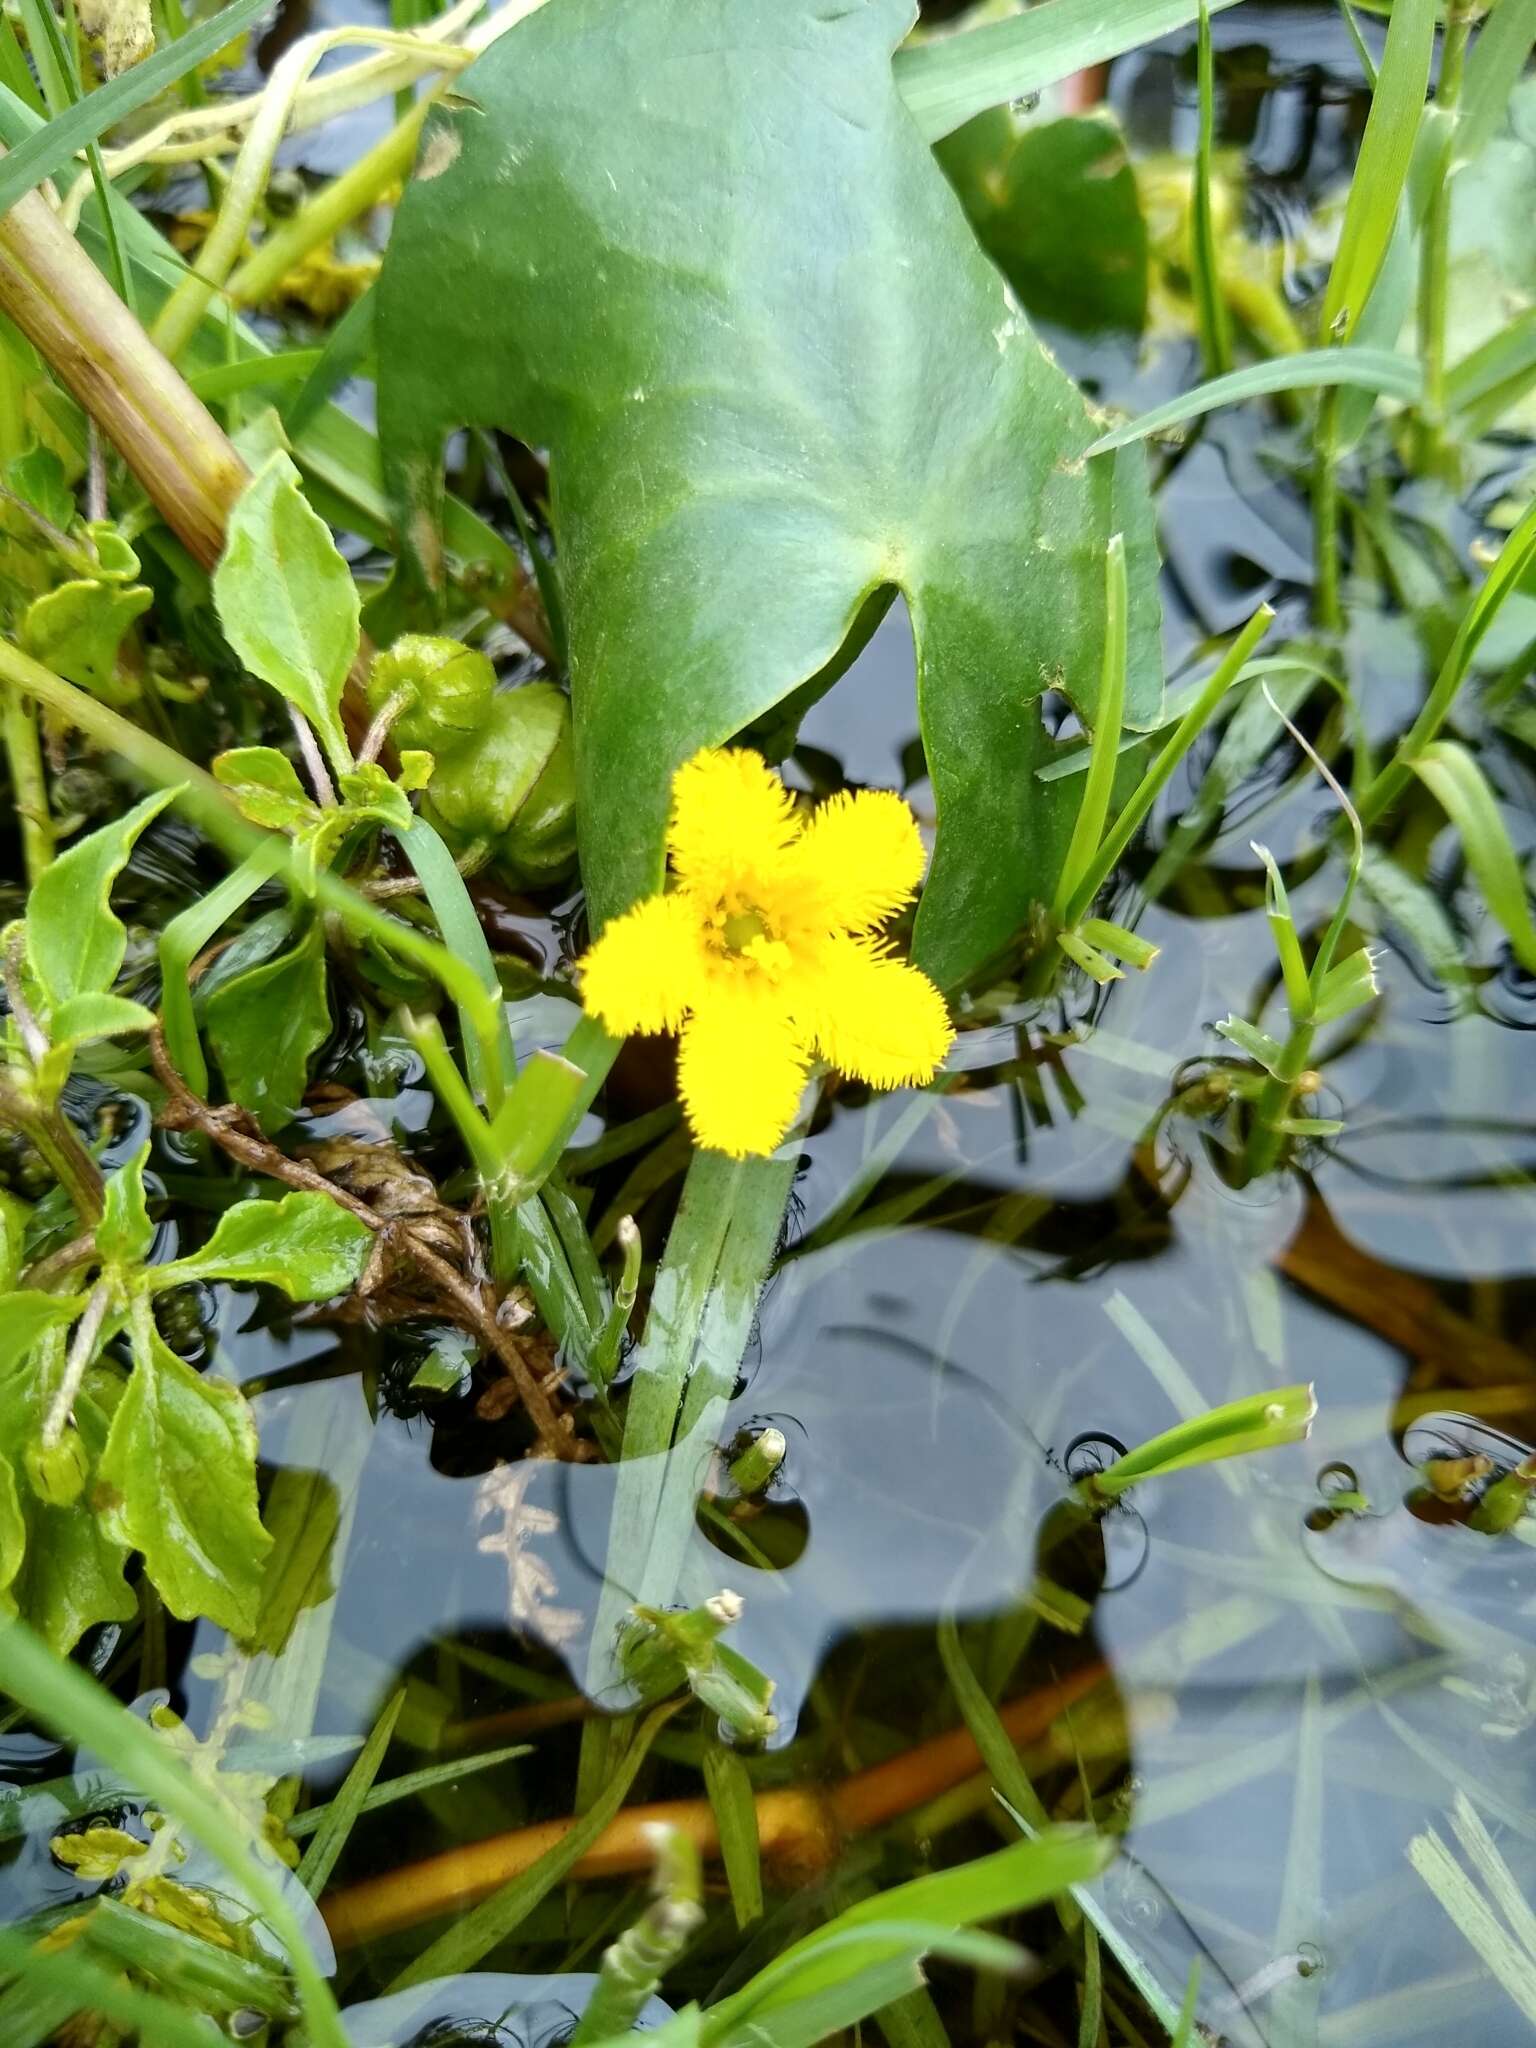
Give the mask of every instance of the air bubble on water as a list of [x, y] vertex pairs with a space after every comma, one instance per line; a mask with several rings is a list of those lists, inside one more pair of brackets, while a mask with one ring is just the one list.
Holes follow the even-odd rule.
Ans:
[[1322, 1974], [1326, 1966], [1326, 1959], [1322, 1950], [1317, 1944], [1305, 1941], [1298, 1944], [1295, 1954], [1295, 1964], [1297, 1975], [1305, 1979]]
[[1319, 1472], [1316, 1481], [1318, 1490], [1325, 1498], [1359, 1491], [1359, 1483], [1354, 1469], [1345, 1462], [1334, 1462], [1324, 1466]]

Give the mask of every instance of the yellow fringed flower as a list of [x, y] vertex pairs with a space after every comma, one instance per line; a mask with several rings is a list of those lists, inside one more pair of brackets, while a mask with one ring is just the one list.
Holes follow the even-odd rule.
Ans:
[[812, 1058], [882, 1089], [925, 1082], [936, 1072], [953, 1037], [943, 998], [923, 973], [893, 956], [876, 932], [915, 894], [925, 857], [913, 813], [893, 792], [865, 792], [833, 796], [802, 823], [783, 784], [754, 752], [705, 749], [675, 775], [668, 842], [674, 886], [612, 921], [582, 961], [584, 1006], [615, 1035], [680, 1030], [679, 1089], [698, 1142], [734, 1157], [771, 1154], [794, 1119]]

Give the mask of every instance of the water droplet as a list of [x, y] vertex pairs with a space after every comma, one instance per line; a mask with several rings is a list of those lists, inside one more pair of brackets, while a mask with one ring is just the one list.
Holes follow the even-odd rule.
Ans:
[[1319, 1471], [1316, 1484], [1319, 1492], [1326, 1499], [1342, 1494], [1359, 1491], [1359, 1483], [1354, 1469], [1345, 1462], [1334, 1462], [1325, 1466]]
[[1326, 1967], [1326, 1959], [1322, 1950], [1314, 1943], [1305, 1941], [1298, 1944], [1296, 1951], [1296, 1970], [1299, 1977], [1308, 1978], [1320, 1975]]

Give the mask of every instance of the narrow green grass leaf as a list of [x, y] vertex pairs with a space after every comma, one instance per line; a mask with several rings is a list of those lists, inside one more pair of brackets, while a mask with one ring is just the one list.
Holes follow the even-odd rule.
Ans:
[[1377, 84], [1377, 70], [1374, 60], [1362, 34], [1351, 0], [1339, 0], [1339, 6], [1354, 45], [1364, 78], [1374, 95]]
[[0, 161], [0, 215], [45, 179], [55, 175], [74, 155], [239, 36], [267, 11], [271, 0], [233, 0], [231, 4], [146, 61], [130, 69], [59, 114]]
[[1458, 1790], [1452, 1807], [1452, 1825], [1463, 1850], [1527, 1954], [1536, 1961], [1536, 1915], [1521, 1888], [1520, 1882], [1498, 1849], [1476, 1809], [1464, 1791]]
[[[1198, 0], [1068, 0], [1045, 0], [1025, 13], [966, 32], [904, 47], [893, 61], [897, 85], [924, 139], [935, 141], [985, 109], [1039, 91], [1065, 77], [1184, 27], [1197, 18]], [[1214, 14], [1235, 0], [1208, 0]]]
[[1179, 2014], [1176, 2028], [1171, 2039], [1171, 2048], [1191, 2048], [1195, 2038], [1194, 2032], [1201, 1972], [1200, 1958], [1196, 1956], [1192, 1961], [1183, 2002]]
[[1225, 374], [1231, 369], [1231, 347], [1226, 305], [1221, 290], [1218, 251], [1212, 207], [1212, 189], [1215, 112], [1214, 63], [1207, 0], [1200, 0], [1198, 20], [1197, 65], [1199, 111], [1192, 216], [1192, 282], [1203, 365], [1208, 378]]
[[887, 2048], [950, 2048], [950, 2038], [930, 1992], [922, 1985], [876, 2012], [875, 2023], [886, 2040]]
[[1504, 117], [1510, 95], [1522, 75], [1536, 39], [1536, 0], [1499, 0], [1482, 25], [1466, 62], [1454, 148], [1454, 161], [1465, 162], [1477, 156], [1493, 138]]
[[[1284, 1862], [1273, 1946], [1275, 1955], [1295, 1954], [1305, 1940], [1314, 1942], [1323, 1931], [1323, 1902], [1325, 1887], [1325, 1774], [1322, 1699], [1316, 1674], [1312, 1674], [1303, 1689], [1296, 1732], [1291, 1823]], [[1309, 1977], [1298, 1976], [1277, 1989], [1268, 2010], [1270, 2048], [1315, 2048], [1323, 1975], [1316, 1971]]]
[[276, 386], [308, 378], [322, 359], [323, 351], [319, 349], [295, 349], [262, 356], [251, 355], [191, 372], [187, 380], [194, 392], [207, 403], [214, 403], [250, 389]]
[[1356, 346], [1316, 350], [1281, 356], [1237, 370], [1203, 384], [1099, 438], [1087, 452], [1094, 457], [1184, 424], [1213, 410], [1264, 395], [1323, 386], [1349, 386], [1412, 403], [1422, 395], [1422, 369], [1415, 359], [1385, 348]]
[[1520, 962], [1530, 972], [1536, 973], [1536, 937], [1524, 875], [1494, 794], [1472, 755], [1458, 743], [1450, 740], [1435, 742], [1410, 764], [1458, 829], [1464, 850], [1493, 916], [1504, 930]]
[[1066, 911], [1101, 842], [1108, 813], [1123, 722], [1126, 678], [1128, 596], [1124, 539], [1118, 533], [1110, 538], [1105, 557], [1105, 606], [1106, 624], [1101, 685], [1094, 720], [1088, 773], [1057, 888], [1055, 912], [1065, 922]]
[[1393, 9], [1370, 112], [1351, 184], [1338, 250], [1330, 274], [1320, 320], [1320, 331], [1331, 339], [1346, 343], [1362, 314], [1387, 253], [1408, 174], [1428, 85], [1436, 22], [1436, 0], [1398, 0]]
[[706, 1743], [703, 1759], [703, 1774], [715, 1821], [738, 1930], [743, 1929], [762, 1916], [764, 1904], [761, 1856], [755, 1799], [751, 1779], [740, 1753], [723, 1742], [711, 1739]]
[[1409, 1861], [1450, 1918], [1531, 2024], [1536, 2026], [1536, 1962], [1506, 1931], [1476, 1886], [1433, 1828], [1411, 1839], [1408, 1849]]
[[508, 1938], [550, 1891], [559, 1884], [621, 1809], [657, 1734], [682, 1702], [670, 1700], [654, 1710], [643, 1720], [595, 1802], [544, 1855], [525, 1871], [456, 1920], [391, 1982], [387, 1989], [394, 1992], [439, 1977], [474, 1969], [489, 1951]]
[[399, 1687], [387, 1701], [309, 1845], [297, 1870], [298, 1879], [315, 1898], [322, 1893], [372, 1789], [406, 1698], [405, 1687]]
[[[456, 1786], [460, 1781], [532, 1753], [530, 1744], [515, 1744], [469, 1757], [447, 1760], [373, 1784], [360, 1802], [359, 1815], [370, 1813], [442, 1786]], [[286, 1826], [290, 1839], [301, 1840], [314, 1833], [330, 1814], [332, 1801], [295, 1816]]]
[[516, 1077], [515, 1056], [507, 1023], [500, 982], [490, 949], [462, 876], [442, 838], [426, 820], [418, 818], [409, 830], [395, 835], [421, 882], [447, 951], [472, 970], [489, 1002], [470, 1010], [460, 1003], [460, 1025], [470, 1077], [494, 1117]]
[[1446, 377], [1446, 395], [1449, 408], [1461, 417], [1468, 433], [1487, 432], [1503, 411], [1520, 400], [1536, 381], [1536, 308], [1531, 308], [1495, 332], [1486, 342], [1453, 365]]

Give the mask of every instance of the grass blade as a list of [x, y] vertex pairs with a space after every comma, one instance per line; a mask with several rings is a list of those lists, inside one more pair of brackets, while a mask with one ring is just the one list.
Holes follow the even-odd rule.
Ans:
[[1203, 365], [1208, 378], [1225, 374], [1231, 367], [1230, 336], [1225, 302], [1222, 294], [1212, 206], [1212, 167], [1215, 115], [1214, 65], [1207, 0], [1200, 0], [1197, 51], [1199, 110], [1192, 225], [1192, 282]]
[[[1188, 25], [1197, 18], [1200, 0], [1117, 0], [1109, 7], [1100, 0], [1046, 0], [1011, 19], [898, 50], [893, 67], [898, 87], [924, 139], [934, 142], [985, 109], [1040, 90], [1063, 78]], [[1213, 13], [1235, 0], [1208, 0]]]
[[1432, 1828], [1411, 1839], [1408, 1850], [1409, 1861], [1447, 1914], [1530, 2023], [1536, 2024], [1536, 1963], [1506, 1931], [1474, 1883]]
[[1435, 0], [1397, 0], [1392, 13], [1370, 112], [1354, 174], [1339, 243], [1322, 308], [1320, 331], [1331, 338], [1347, 342], [1361, 316], [1386, 256], [1407, 177], [1427, 91], [1436, 25]]
[[1504, 116], [1511, 92], [1521, 77], [1536, 38], [1536, 0], [1501, 0], [1485, 20], [1467, 60], [1454, 145], [1454, 162], [1467, 162], [1482, 152], [1496, 132]]
[[62, 112], [0, 162], [0, 215], [46, 178], [55, 175], [75, 154], [222, 48], [267, 12], [272, 0], [234, 0], [232, 4], [162, 50]]
[[710, 1740], [704, 1749], [703, 1774], [717, 1829], [737, 1927], [742, 1930], [764, 1914], [764, 1896], [757, 1811], [751, 1779], [740, 1753], [719, 1740]]
[[473, 1969], [490, 1950], [505, 1940], [578, 1862], [622, 1807], [656, 1736], [682, 1701], [670, 1701], [657, 1708], [642, 1722], [601, 1793], [584, 1815], [534, 1864], [460, 1917], [387, 1987], [394, 1992], [439, 1977]]
[[[465, 1758], [451, 1759], [372, 1784], [358, 1806], [359, 1815], [373, 1812], [444, 1784], [457, 1785], [461, 1780], [531, 1753], [531, 1744], [516, 1744]], [[299, 1814], [286, 1825], [290, 1839], [301, 1839], [316, 1832], [331, 1812], [333, 1801]]]
[[1105, 635], [1101, 685], [1094, 717], [1089, 768], [1058, 885], [1055, 906], [1057, 918], [1062, 922], [1100, 845], [1109, 808], [1122, 729], [1126, 671], [1128, 591], [1123, 537], [1117, 533], [1109, 540], [1105, 560]]
[[298, 1868], [297, 1877], [313, 1897], [318, 1897], [325, 1887], [372, 1788], [406, 1698], [405, 1687], [399, 1687], [385, 1705], [314, 1836]]
[[1509, 939], [1515, 954], [1527, 971], [1536, 973], [1536, 926], [1532, 920], [1524, 875], [1494, 794], [1473, 757], [1456, 741], [1440, 741], [1427, 748], [1411, 765], [1459, 831], [1463, 848], [1491, 911]]
[[1087, 451], [1090, 456], [1101, 455], [1184, 424], [1211, 411], [1259, 396], [1322, 386], [1347, 386], [1413, 403], [1422, 395], [1422, 372], [1416, 360], [1389, 349], [1358, 346], [1330, 348], [1284, 356], [1245, 367], [1209, 381], [1099, 438]]

